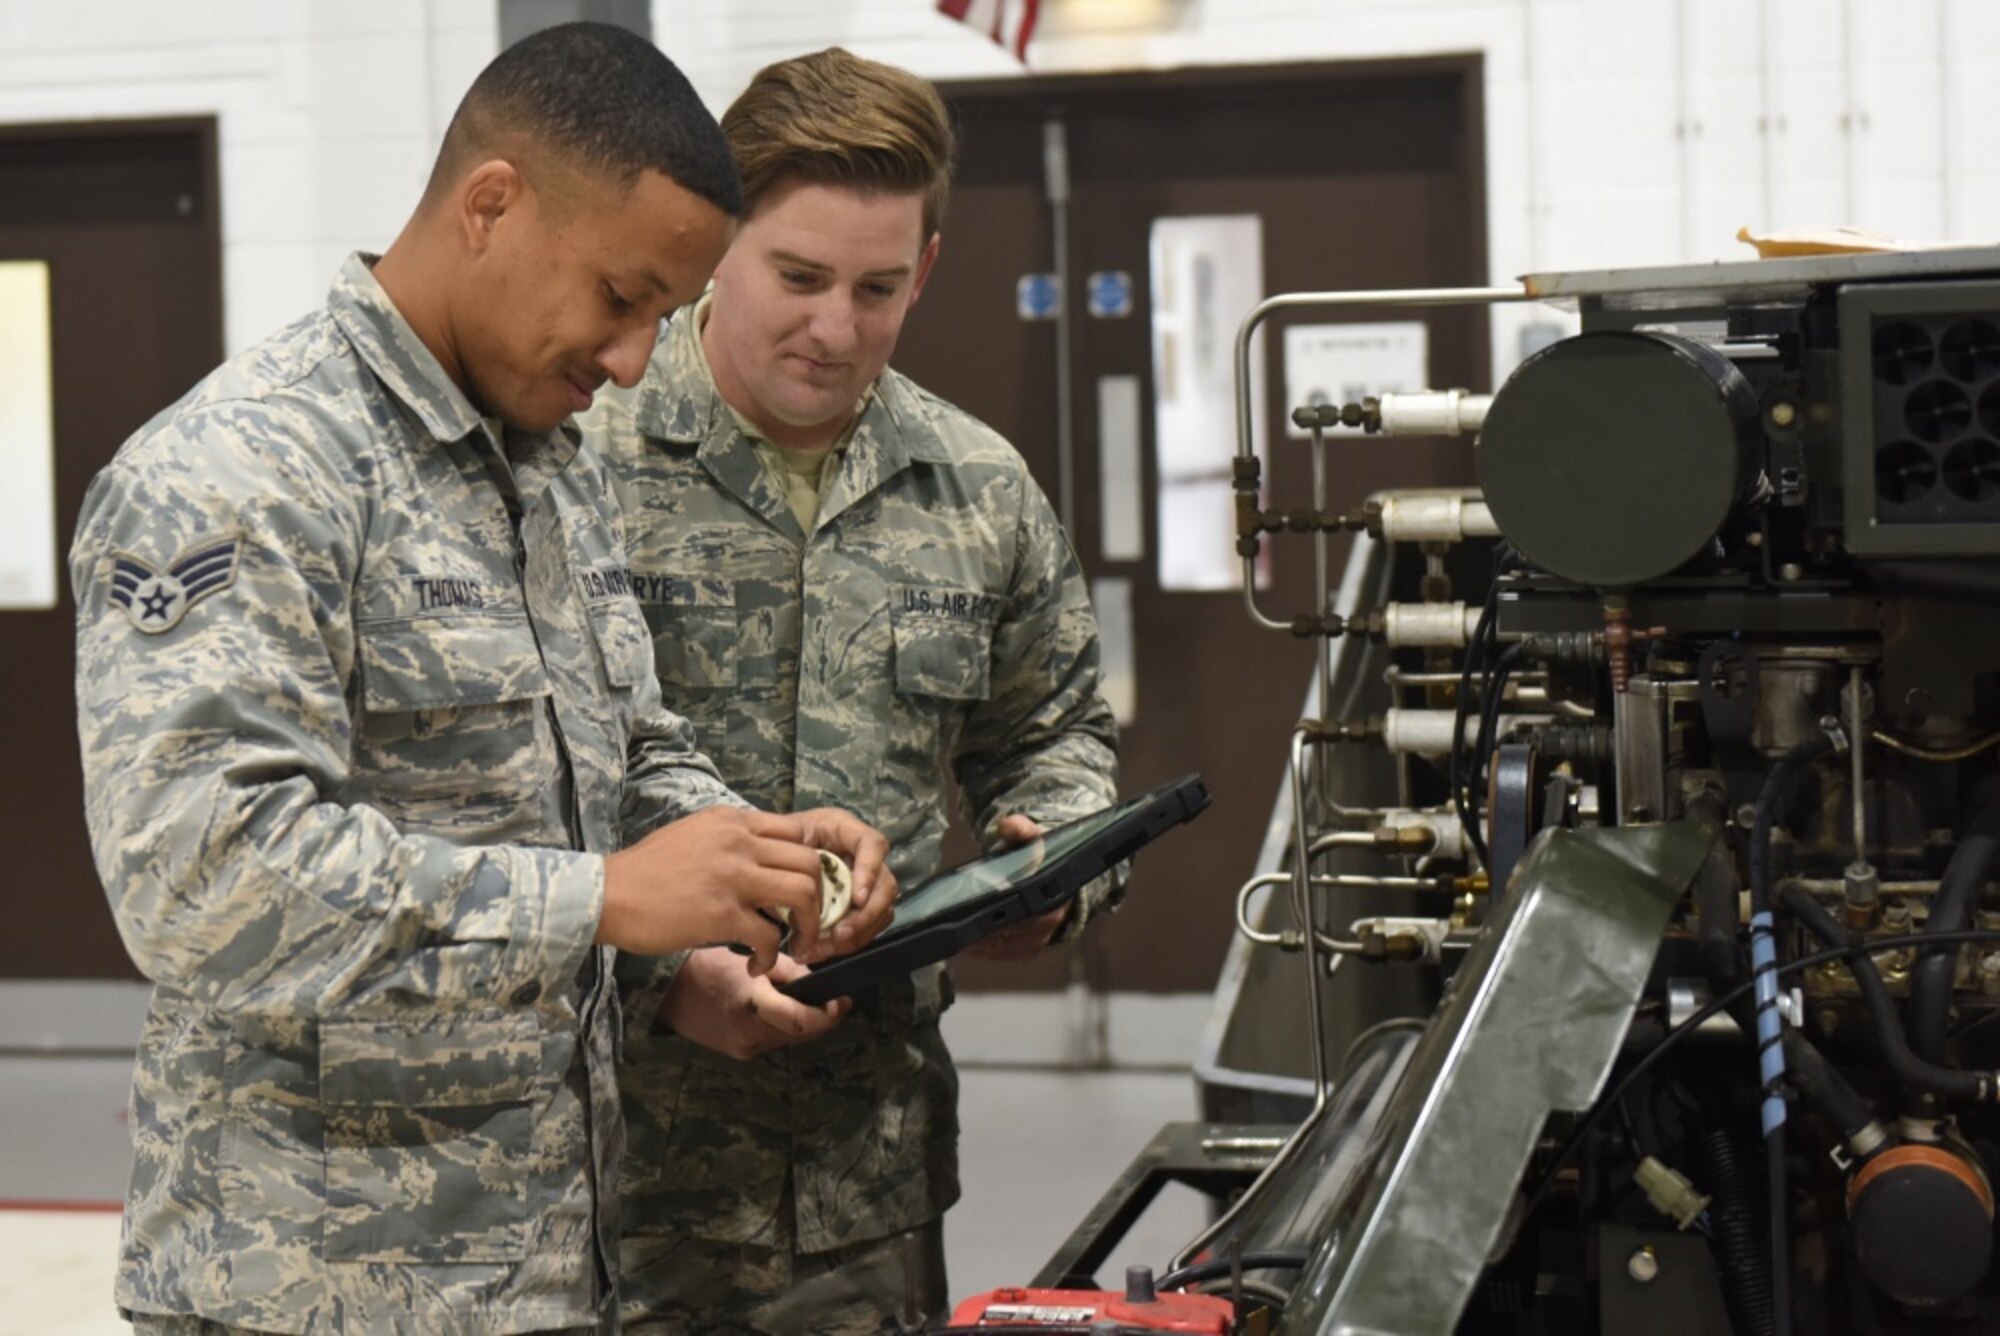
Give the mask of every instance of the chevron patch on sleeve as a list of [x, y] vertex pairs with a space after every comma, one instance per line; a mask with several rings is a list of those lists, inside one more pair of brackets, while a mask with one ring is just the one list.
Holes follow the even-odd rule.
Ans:
[[139, 558], [121, 553], [112, 561], [110, 600], [122, 608], [135, 629], [148, 634], [160, 634], [178, 625], [194, 605], [234, 583], [242, 541], [234, 536], [225, 538], [205, 538], [192, 545], [160, 572]]

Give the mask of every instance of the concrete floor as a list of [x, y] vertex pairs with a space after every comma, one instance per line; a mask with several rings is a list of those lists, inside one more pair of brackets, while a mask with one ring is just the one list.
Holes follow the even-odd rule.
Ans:
[[[38, 1042], [20, 1006], [0, 1007], [0, 1097], [0, 1325], [0, 1330], [85, 1336], [128, 1331], [110, 1304], [118, 1215], [130, 1156], [124, 1117], [131, 1061], [99, 1047], [85, 1056], [56, 1056]], [[1081, 1072], [975, 1065], [963, 1070], [961, 1162], [965, 1197], [947, 1218], [946, 1241], [953, 1300], [1031, 1278], [1163, 1122], [1195, 1117], [1195, 1087], [1186, 1069]], [[1138, 1223], [1098, 1276], [1105, 1286], [1119, 1285], [1127, 1263], [1163, 1264], [1205, 1221], [1206, 1201], [1191, 1190], [1170, 1187]], [[951, 1030], [960, 1054], [979, 1049], [976, 1006]], [[989, 1021], [1004, 1021], [1007, 1007], [987, 1009]]]

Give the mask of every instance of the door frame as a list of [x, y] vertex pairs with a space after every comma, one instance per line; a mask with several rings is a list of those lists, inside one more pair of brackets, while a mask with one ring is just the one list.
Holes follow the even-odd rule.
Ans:
[[[52, 368], [56, 542], [59, 563], [73, 540], [84, 487], [119, 444], [105, 424], [77, 419], [78, 383], [91, 384], [119, 361], [116, 340], [99, 349], [93, 329], [104, 322], [104, 313], [90, 314], [102, 296], [66, 297], [62, 273], [73, 272], [93, 255], [116, 254], [117, 240], [104, 237], [136, 218], [135, 227], [169, 226], [175, 230], [177, 254], [172, 271], [188, 280], [170, 303], [178, 348], [186, 354], [186, 368], [201, 367], [175, 394], [219, 364], [224, 354], [224, 263], [220, 181], [219, 120], [212, 114], [150, 118], [0, 123], [0, 165], [25, 171], [75, 172], [93, 182], [91, 191], [44, 209], [31, 204], [0, 220], [0, 236], [13, 235], [20, 244], [4, 243], [6, 258], [49, 258], [52, 262], [51, 335], [59, 358], [77, 338], [80, 317], [88, 356], [70, 346], [68, 359]], [[10, 960], [6, 980], [127, 980], [137, 977], [110, 921], [85, 842], [76, 886], [66, 872], [50, 879], [62, 895], [84, 895], [103, 908], [103, 940], [71, 932], [73, 923], [31, 898], [24, 906], [31, 928], [65, 933], [69, 946], [40, 968]], [[119, 165], [158, 161], [177, 195], [190, 198], [193, 207], [179, 211], [140, 189], [127, 198], [146, 201], [125, 214], [118, 208]], [[59, 565], [56, 605], [45, 611], [21, 610], [12, 616], [75, 620], [75, 594]], [[171, 400], [130, 404], [130, 432]], [[68, 786], [76, 762], [72, 730], [69, 759], [49, 780]], [[23, 626], [20, 635], [40, 646], [52, 632]], [[68, 240], [75, 248], [62, 253], [58, 242], [34, 240], [34, 234]], [[76, 809], [76, 838], [84, 837], [81, 806]]]
[[0, 123], [0, 149], [24, 142], [50, 142], [193, 136], [199, 173], [200, 209], [205, 251], [214, 265], [214, 283], [201, 285], [200, 306], [190, 315], [200, 322], [199, 334], [213, 333], [218, 362], [226, 351], [224, 320], [225, 257], [221, 215], [219, 117], [213, 114], [146, 118]]

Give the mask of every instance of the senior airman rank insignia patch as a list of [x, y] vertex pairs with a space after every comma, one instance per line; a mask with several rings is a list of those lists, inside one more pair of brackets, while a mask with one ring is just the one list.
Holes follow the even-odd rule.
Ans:
[[241, 545], [240, 538], [203, 538], [171, 562], [165, 571], [157, 571], [140, 559], [122, 553], [113, 559], [110, 599], [123, 609], [135, 629], [148, 634], [160, 634], [178, 625], [194, 605], [234, 583]]

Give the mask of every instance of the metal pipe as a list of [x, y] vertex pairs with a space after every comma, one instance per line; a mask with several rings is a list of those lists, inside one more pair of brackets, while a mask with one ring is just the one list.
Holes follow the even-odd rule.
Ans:
[[[1530, 294], [1522, 287], [1487, 287], [1293, 293], [1269, 297], [1252, 309], [1238, 330], [1235, 351], [1235, 392], [1237, 423], [1237, 458], [1255, 459], [1254, 412], [1250, 394], [1250, 343], [1256, 331], [1271, 314], [1281, 310], [1322, 307], [1383, 306], [1455, 306], [1531, 300]], [[1242, 558], [1242, 577], [1246, 610], [1256, 625], [1275, 630], [1290, 630], [1290, 622], [1271, 619], [1256, 605], [1255, 558], [1247, 555]]]
[[[1057, 300], [1055, 313], [1056, 507], [1063, 530], [1072, 536], [1076, 533], [1074, 459], [1074, 376], [1072, 362], [1072, 293], [1068, 230], [1070, 190], [1065, 121], [1058, 115], [1044, 120], [1043, 163], [1050, 218], [1052, 261]], [[1070, 953], [1066, 993], [1069, 1004], [1068, 1046], [1073, 1065], [1088, 1068], [1108, 1065], [1108, 1013], [1104, 998], [1088, 967], [1088, 954], [1081, 950]]]
[[1309, 739], [1304, 725], [1293, 730], [1291, 742], [1291, 790], [1294, 813], [1293, 840], [1293, 913], [1302, 935], [1307, 976], [1307, 994], [1314, 1091], [1314, 1113], [1324, 1106], [1329, 1089], [1321, 999], [1320, 958], [1316, 937], [1317, 927], [1310, 887], [1310, 865], [1304, 769]]
[[[1466, 951], [1474, 944], [1471, 938], [1450, 936], [1450, 924], [1442, 920], [1363, 918], [1350, 925], [1350, 932], [1374, 931], [1389, 937], [1403, 937], [1424, 942], [1424, 952], [1421, 956], [1404, 958], [1405, 963], [1438, 964], [1445, 950]], [[1347, 956], [1365, 955], [1367, 950], [1364, 940], [1336, 938], [1326, 933], [1318, 933], [1318, 945], [1331, 956], [1329, 972]]]
[[[1432, 687], [1456, 687], [1461, 675], [1457, 670], [1445, 671], [1406, 671], [1392, 664], [1384, 672], [1383, 679], [1388, 686], [1395, 687], [1427, 688]], [[1532, 671], [1508, 682], [1509, 694], [1518, 698], [1520, 690], [1532, 688], [1541, 675]]]
[[1320, 889], [1374, 889], [1436, 891], [1449, 889], [1450, 877], [1413, 876], [1382, 874], [1343, 874], [1319, 874], [1311, 877], [1311, 886]]
[[1073, 390], [1070, 267], [1067, 227], [1070, 190], [1065, 122], [1055, 115], [1044, 122], [1044, 168], [1050, 215], [1053, 267], [1057, 299], [1055, 322], [1056, 361], [1057, 453], [1057, 511], [1065, 532], [1075, 534], [1074, 492]]
[[[1596, 719], [1596, 711], [1581, 701], [1552, 699], [1549, 695], [1545, 672], [1532, 670], [1519, 677], [1511, 677], [1505, 687], [1505, 698], [1528, 712], [1549, 712], [1558, 717], [1581, 720]], [[1392, 664], [1384, 673], [1383, 681], [1392, 688], [1456, 687], [1461, 676], [1458, 671], [1440, 672], [1404, 671]]]
[[[1926, 896], [1935, 894], [1941, 885], [1938, 879], [1917, 879], [1919, 880], [1883, 881], [1879, 883], [1878, 894], [1888, 896]], [[1809, 893], [1824, 896], [1836, 896], [1843, 894], [1846, 884], [1842, 879], [1791, 877], [1785, 881], [1798, 885]]]
[[1864, 686], [1864, 670], [1858, 665], [1850, 669], [1849, 735], [1855, 742], [1850, 748], [1851, 772], [1851, 820], [1855, 867], [1859, 869], [1868, 867], [1865, 837], [1865, 787], [1864, 748], [1859, 741], [1866, 736], [1863, 726], [1862, 697]]
[[1291, 883], [1293, 878], [1290, 872], [1275, 872], [1259, 875], [1244, 883], [1237, 893], [1235, 913], [1237, 932], [1255, 945], [1285, 946], [1285, 935], [1281, 932], [1273, 933], [1252, 927], [1248, 917], [1248, 901], [1258, 889]]
[[1387, 852], [1396, 852], [1387, 846], [1377, 834], [1379, 827], [1362, 830], [1339, 830], [1319, 837], [1312, 842], [1309, 848], [1309, 856], [1316, 861], [1324, 853], [1341, 848], [1383, 849]]
[[1309, 854], [1316, 861], [1325, 853], [1338, 849], [1364, 849], [1378, 852], [1387, 857], [1429, 856], [1448, 850], [1443, 856], [1457, 857], [1458, 834], [1456, 813], [1420, 812], [1398, 808], [1383, 810], [1379, 823], [1368, 829], [1343, 829], [1320, 837], [1313, 842]]
[[[1437, 891], [1448, 889], [1451, 878], [1384, 874], [1319, 874], [1311, 877], [1308, 882], [1313, 889], [1375, 889]], [[1290, 872], [1275, 872], [1254, 877], [1239, 887], [1235, 902], [1236, 930], [1253, 944], [1291, 949], [1296, 943], [1282, 930], [1274, 932], [1256, 927], [1249, 921], [1249, 900], [1258, 890], [1296, 882]], [[1337, 940], [1322, 932], [1317, 939], [1324, 949], [1359, 950], [1343, 942], [1336, 949], [1327, 946]], [[1302, 939], [1303, 929], [1294, 928], [1292, 935]]]
[[[1324, 529], [1315, 529], [1313, 536], [1315, 567], [1315, 616], [1324, 616], [1330, 611], [1329, 596], [1328, 535]], [[1324, 429], [1314, 426], [1311, 437], [1311, 467], [1314, 511], [1323, 514], [1326, 509], [1326, 445]], [[1331, 701], [1334, 645], [1332, 637], [1320, 637], [1316, 659], [1321, 701]], [[1315, 766], [1315, 789], [1324, 793], [1324, 766]]]
[[1968, 759], [2000, 743], [2000, 731], [1990, 734], [1960, 748], [1944, 750], [1926, 748], [1896, 737], [1879, 728], [1869, 730], [1867, 737], [1892, 750], [1921, 760], [1937, 762], [1954, 762]]

